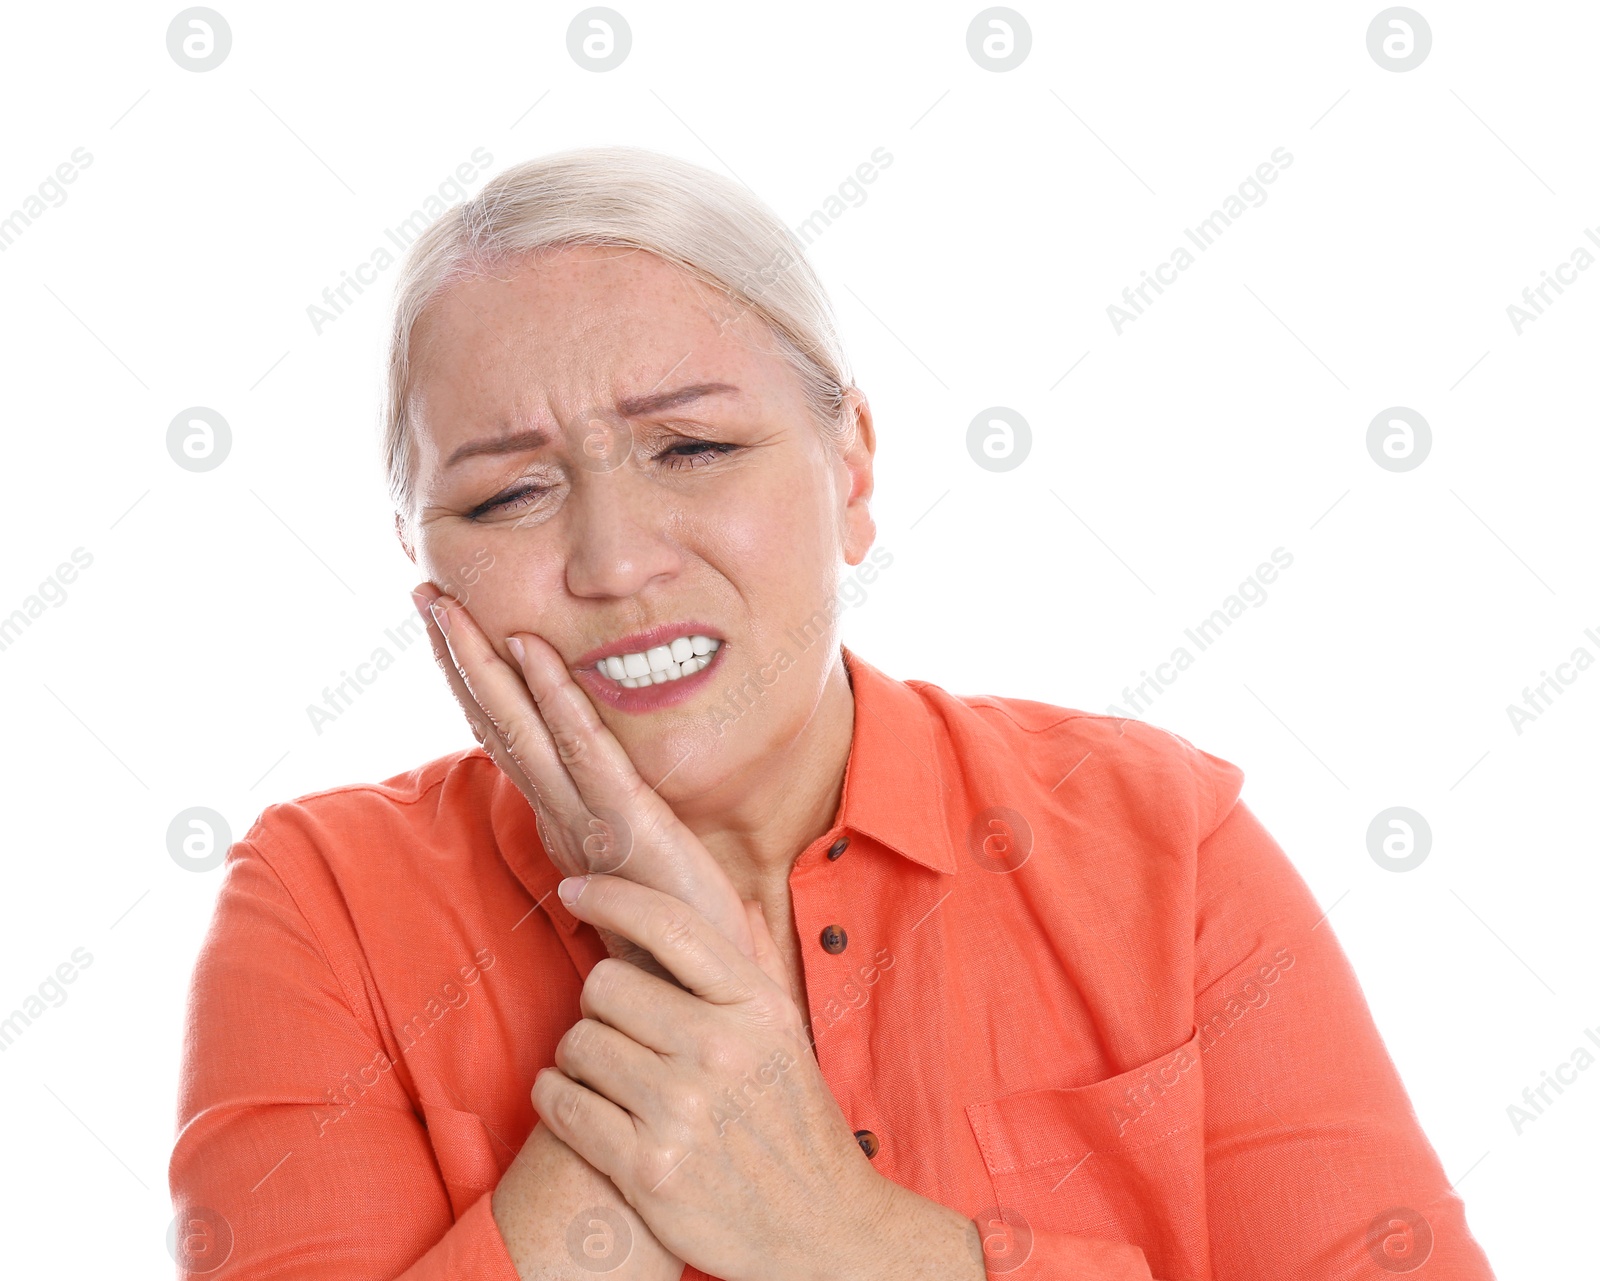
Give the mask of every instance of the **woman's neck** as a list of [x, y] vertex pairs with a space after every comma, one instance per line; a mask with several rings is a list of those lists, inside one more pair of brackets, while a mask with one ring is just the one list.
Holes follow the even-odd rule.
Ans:
[[812, 716], [781, 750], [764, 753], [743, 773], [692, 799], [672, 802], [675, 811], [721, 865], [744, 900], [780, 901], [786, 897], [788, 876], [797, 857], [833, 824], [839, 805], [854, 732], [855, 698], [842, 657], [836, 657]]

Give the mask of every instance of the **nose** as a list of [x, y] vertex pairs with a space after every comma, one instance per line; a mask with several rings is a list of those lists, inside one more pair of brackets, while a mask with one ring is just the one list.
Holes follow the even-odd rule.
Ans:
[[569, 544], [566, 563], [566, 584], [573, 596], [591, 598], [624, 598], [641, 593], [658, 580], [666, 581], [681, 571], [682, 554], [671, 535], [672, 513], [661, 492], [629, 475], [629, 467], [587, 476], [576, 483], [567, 500]]

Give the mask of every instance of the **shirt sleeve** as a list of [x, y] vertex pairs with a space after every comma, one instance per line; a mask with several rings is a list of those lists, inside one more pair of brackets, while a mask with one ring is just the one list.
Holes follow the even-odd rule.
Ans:
[[1244, 804], [1224, 795], [1225, 815], [1199, 846], [1196, 877], [1195, 1011], [1205, 1103], [1206, 1196], [1212, 1272], [1231, 1281], [1276, 1281], [1297, 1276], [1344, 1281], [1407, 1273], [1427, 1265], [1426, 1276], [1453, 1281], [1493, 1281], [1488, 1261], [1466, 1225], [1464, 1209], [1423, 1131], [1331, 925], [1281, 848]]
[[344, 1281], [518, 1281], [485, 1192], [456, 1216], [425, 1128], [381, 1043], [363, 990], [351, 991], [330, 964], [313, 927], [271, 865], [248, 840], [230, 849], [224, 883], [190, 983], [178, 1109], [178, 1132], [169, 1167], [180, 1278], [214, 1272], [237, 1281], [296, 1281], [337, 1277]]

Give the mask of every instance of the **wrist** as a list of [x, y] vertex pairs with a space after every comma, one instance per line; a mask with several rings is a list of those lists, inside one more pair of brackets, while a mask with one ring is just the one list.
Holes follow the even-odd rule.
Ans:
[[978, 1229], [971, 1219], [955, 1210], [916, 1193], [879, 1174], [879, 1188], [860, 1230], [844, 1244], [845, 1256], [820, 1261], [826, 1269], [817, 1276], [851, 1281], [985, 1281], [987, 1276]]
[[[596, 1169], [539, 1121], [490, 1195], [493, 1219], [520, 1278], [584, 1276], [596, 1271], [594, 1250], [619, 1252], [609, 1269], [612, 1281], [679, 1281], [684, 1265], [659, 1242], [606, 1175]], [[575, 1255], [572, 1224], [581, 1219], [576, 1238], [584, 1258]]]

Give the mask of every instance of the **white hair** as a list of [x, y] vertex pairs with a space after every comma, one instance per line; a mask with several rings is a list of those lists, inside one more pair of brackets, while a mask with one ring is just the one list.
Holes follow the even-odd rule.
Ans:
[[717, 290], [764, 321], [800, 381], [807, 405], [829, 444], [843, 449], [853, 433], [854, 416], [843, 414], [845, 391], [853, 383], [827, 294], [807, 260], [797, 236], [745, 187], [683, 160], [632, 146], [596, 146], [562, 151], [520, 164], [499, 173], [474, 197], [450, 209], [420, 235], [407, 254], [395, 285], [382, 448], [391, 499], [408, 520], [414, 496], [412, 429], [408, 411], [412, 329], [428, 305], [444, 289], [466, 277], [489, 273], [524, 254], [576, 245], [631, 247], [651, 252]]

